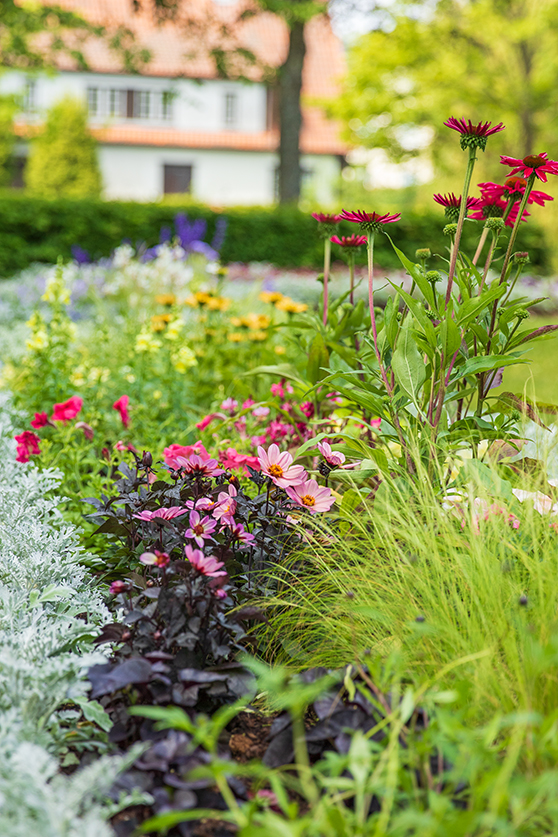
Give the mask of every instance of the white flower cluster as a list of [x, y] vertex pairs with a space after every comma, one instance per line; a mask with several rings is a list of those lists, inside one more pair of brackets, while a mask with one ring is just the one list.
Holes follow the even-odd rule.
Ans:
[[124, 765], [121, 759], [104, 758], [70, 778], [58, 774], [57, 747], [59, 724], [55, 711], [71, 699], [87, 706], [87, 667], [106, 658], [93, 650], [92, 637], [110, 616], [81, 561], [82, 555], [76, 529], [65, 523], [57, 507], [60, 500], [52, 492], [60, 485], [61, 474], [54, 471], [39, 472], [34, 466], [15, 463], [14, 429], [8, 401], [0, 402], [0, 614], [0, 834], [21, 837], [39, 834], [50, 837], [105, 837], [111, 833], [106, 824], [107, 810], [99, 803]]

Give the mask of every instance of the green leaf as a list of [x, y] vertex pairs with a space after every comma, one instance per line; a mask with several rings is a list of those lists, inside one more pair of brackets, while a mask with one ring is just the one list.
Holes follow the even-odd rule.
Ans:
[[86, 696], [79, 696], [73, 700], [81, 709], [86, 720], [96, 724], [107, 732], [111, 729], [113, 722], [105, 710], [99, 702], [95, 700], [88, 700]]
[[426, 373], [424, 361], [413, 339], [410, 328], [405, 324], [401, 330], [396, 348], [393, 354], [391, 367], [397, 384], [402, 388], [415, 404], [417, 404], [419, 390], [426, 378]]
[[321, 334], [317, 333], [314, 337], [310, 346], [307, 367], [307, 378], [313, 386], [325, 377], [324, 367], [329, 366], [329, 354], [327, 347]]
[[456, 378], [462, 378], [472, 374], [495, 369], [504, 366], [513, 365], [519, 363], [527, 363], [530, 361], [520, 359], [519, 354], [512, 355], [514, 356], [494, 355], [483, 356], [474, 358], [469, 358], [462, 366], [458, 367]]

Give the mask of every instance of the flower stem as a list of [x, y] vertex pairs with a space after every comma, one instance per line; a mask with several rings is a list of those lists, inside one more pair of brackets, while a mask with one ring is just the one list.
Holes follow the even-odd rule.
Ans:
[[523, 214], [528, 201], [529, 196], [532, 190], [536, 176], [534, 172], [532, 173], [529, 178], [520, 204], [516, 220], [513, 226], [503, 264], [500, 279], [500, 284], [504, 281], [512, 252], [515, 242]]
[[350, 251], [348, 259], [349, 263], [350, 287], [350, 301], [351, 305], [354, 305], [354, 278], [355, 258], [354, 253]]
[[448, 276], [448, 285], [446, 295], [446, 309], [450, 301], [460, 242], [464, 222], [467, 208], [467, 199], [476, 158], [475, 153], [476, 149], [473, 147], [469, 147], [469, 155], [462, 194], [460, 204], [460, 210], [458, 219], [454, 245], [452, 249], [451, 258]]
[[379, 357], [377, 341], [377, 331], [374, 307], [373, 274], [374, 239], [374, 231], [368, 231], [368, 279], [369, 301], [369, 308], [370, 312], [372, 333], [376, 354]]
[[488, 228], [485, 226], [483, 229], [479, 242], [478, 246], [472, 261], [472, 262], [475, 267], [480, 256], [486, 240], [488, 233]]
[[331, 242], [329, 238], [326, 238], [324, 244], [324, 272], [323, 295], [323, 321], [324, 327], [327, 323], [328, 313], [328, 285], [331, 257]]

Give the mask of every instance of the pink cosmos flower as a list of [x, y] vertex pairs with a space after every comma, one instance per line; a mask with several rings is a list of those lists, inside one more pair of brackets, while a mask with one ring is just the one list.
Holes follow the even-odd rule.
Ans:
[[251, 398], [249, 398], [244, 401], [242, 405], [242, 409], [248, 409], [255, 405], [257, 403]]
[[82, 409], [83, 399], [78, 396], [73, 396], [65, 402], [54, 404], [52, 420], [55, 421], [60, 421], [65, 423], [68, 420], [74, 419]]
[[367, 236], [354, 235], [348, 236], [350, 237], [344, 236], [341, 237], [337, 236], [332, 236], [331, 241], [344, 248], [344, 249], [357, 248], [367, 244]]
[[266, 406], [260, 406], [253, 409], [252, 412], [253, 416], [258, 419], [262, 419], [268, 416], [270, 412], [270, 408]]
[[251, 543], [255, 541], [255, 536], [247, 531], [242, 524], [235, 524], [230, 526], [231, 536], [232, 540], [236, 540], [240, 543], [247, 544]]
[[307, 475], [303, 467], [299, 465], [292, 465], [293, 457], [287, 451], [281, 452], [276, 444], [271, 444], [267, 452], [262, 446], [258, 447], [258, 454], [259, 460], [263, 473], [270, 477], [274, 484], [282, 488], [298, 485], [304, 481]]
[[383, 225], [399, 221], [401, 217], [401, 213], [391, 214], [387, 213], [382, 215], [376, 212], [368, 213], [362, 210], [352, 211], [342, 210], [341, 219], [360, 224], [361, 230], [367, 232], [376, 232], [380, 231]]
[[41, 412], [39, 413], [35, 413], [34, 418], [30, 423], [31, 427], [35, 429], [39, 429], [44, 426], [52, 424], [51, 423], [46, 412]]
[[154, 550], [154, 552], [146, 552], [141, 555], [139, 559], [141, 563], [150, 566], [156, 566], [164, 568], [170, 563], [170, 556], [166, 552], [162, 552], [158, 550]]
[[213, 511], [213, 516], [220, 521], [222, 525], [230, 525], [234, 524], [234, 516], [237, 506], [236, 498], [237, 494], [237, 490], [233, 485], [229, 485], [228, 492], [219, 492], [217, 503]]
[[205, 429], [218, 415], [214, 413], [207, 415], [196, 424], [196, 428], [201, 431]]
[[223, 577], [227, 575], [226, 571], [219, 569], [224, 566], [224, 562], [220, 562], [213, 556], [205, 556], [201, 550], [192, 548], [188, 543], [184, 549], [187, 560], [194, 566], [195, 569], [203, 575], [214, 578]]
[[318, 448], [328, 465], [335, 468], [341, 465], [345, 462], [345, 456], [342, 452], [333, 451], [330, 445], [327, 441], [318, 443]]
[[127, 591], [131, 588], [130, 584], [120, 580], [117, 580], [112, 582], [109, 588], [109, 593], [112, 595], [117, 595]]
[[193, 454], [196, 454], [205, 460], [209, 460], [210, 456], [201, 441], [197, 441], [194, 445], [185, 445], [173, 444], [166, 448], [165, 448], [163, 456], [166, 464], [173, 469], [177, 469], [180, 467], [176, 460], [178, 456], [187, 458]]
[[523, 178], [528, 179], [534, 173], [538, 179], [543, 182], [547, 182], [547, 174], [558, 175], [558, 162], [549, 160], [547, 154], [543, 152], [537, 155], [529, 155], [522, 159], [505, 156], [501, 156], [500, 160], [503, 165], [512, 166], [513, 170], [510, 173], [510, 177], [519, 173]]
[[114, 402], [113, 409], [117, 410], [120, 414], [121, 420], [124, 428], [128, 428], [130, 423], [130, 418], [128, 410], [129, 400], [129, 395], [122, 395], [118, 400]]
[[260, 469], [260, 464], [257, 457], [239, 453], [233, 448], [229, 447], [225, 452], [221, 451], [219, 454], [219, 459], [224, 468], [229, 469], [242, 469], [245, 473], [249, 473], [246, 467], [248, 465], [253, 469], [259, 471]]
[[188, 473], [198, 477], [207, 477], [218, 476], [222, 474], [223, 470], [217, 467], [219, 463], [214, 459], [205, 459], [193, 453], [190, 457], [177, 456], [176, 461], [179, 468], [183, 468]]
[[227, 398], [222, 402], [221, 407], [224, 411], [229, 413], [231, 415], [234, 413], [238, 406], [238, 402], [232, 398]]
[[153, 511], [145, 510], [137, 514], [133, 515], [133, 517], [148, 522], [158, 518], [165, 520], [171, 520], [187, 513], [187, 509], [178, 507], [162, 507]]
[[204, 540], [212, 540], [212, 534], [217, 527], [217, 523], [208, 516], [201, 517], [198, 511], [194, 510], [190, 511], [189, 522], [190, 526], [185, 533], [185, 537], [195, 540], [199, 547], [204, 547]]
[[334, 503], [334, 498], [330, 489], [326, 487], [320, 487], [315, 479], [310, 479], [286, 489], [288, 495], [296, 504], [304, 507], [312, 513], [327, 512]]

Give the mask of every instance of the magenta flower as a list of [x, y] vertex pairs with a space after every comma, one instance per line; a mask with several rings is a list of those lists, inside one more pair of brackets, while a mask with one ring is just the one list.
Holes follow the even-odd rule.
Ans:
[[39, 413], [35, 413], [34, 418], [30, 423], [31, 427], [35, 429], [39, 429], [44, 426], [52, 424], [51, 423], [46, 412], [41, 412]]
[[133, 515], [133, 517], [145, 521], [150, 522], [157, 518], [165, 520], [171, 520], [187, 513], [187, 509], [178, 507], [162, 507], [153, 511], [145, 510], [137, 514]]
[[333, 236], [331, 239], [332, 242], [346, 249], [357, 248], [367, 244], [367, 237], [354, 234], [350, 236]]
[[154, 550], [154, 552], [145, 552], [140, 556], [139, 561], [145, 565], [157, 566], [163, 568], [167, 567], [170, 562], [170, 557], [167, 552], [162, 552], [158, 550]]
[[269, 436], [272, 441], [279, 440], [287, 436], [291, 433], [292, 427], [291, 425], [280, 421], [277, 419], [270, 422], [268, 429]]
[[41, 440], [40, 437], [31, 431], [23, 431], [23, 433], [15, 436], [15, 441], [17, 442], [16, 455], [16, 461], [23, 463], [28, 462], [30, 455], [38, 455], [41, 453], [39, 445]]
[[211, 457], [200, 440], [193, 445], [185, 445], [173, 444], [164, 449], [164, 459], [166, 464], [173, 469], [177, 469], [180, 467], [176, 460], [177, 456], [188, 457], [194, 454], [200, 456], [205, 460], [209, 460]]
[[[503, 217], [505, 211], [507, 207], [507, 202], [502, 200], [487, 193], [483, 193], [481, 198], [479, 207], [470, 215], [470, 219], [481, 220], [492, 217]], [[513, 227], [518, 215], [519, 206], [516, 202], [512, 207], [505, 221], [505, 226]], [[531, 214], [525, 211], [524, 212], [521, 220], [524, 221]]]
[[375, 430], [380, 430], [381, 426], [381, 418], [378, 417], [371, 420], [370, 423], [371, 427]]
[[340, 215], [321, 213], [312, 213], [312, 217], [320, 224], [337, 225], [341, 219]]
[[333, 451], [330, 445], [327, 441], [318, 443], [318, 448], [328, 465], [335, 468], [341, 466], [345, 461], [345, 456], [342, 452]]
[[224, 525], [230, 525], [234, 524], [234, 516], [237, 506], [236, 495], [237, 497], [237, 490], [233, 485], [229, 485], [228, 492], [219, 492], [217, 503], [213, 511], [213, 516]]
[[254, 406], [257, 403], [251, 398], [249, 398], [244, 401], [242, 405], [242, 409], [248, 409]]
[[375, 212], [370, 213], [360, 210], [350, 212], [342, 209], [341, 218], [350, 222], [359, 223], [362, 231], [367, 233], [380, 231], [383, 225], [399, 221], [401, 217], [400, 213], [390, 215], [389, 213], [381, 215]]
[[270, 412], [270, 408], [266, 406], [260, 406], [253, 409], [252, 413], [255, 418], [260, 419], [266, 418]]
[[214, 507], [214, 502], [210, 499], [206, 497], [203, 497], [196, 500], [187, 500], [185, 504], [188, 509], [193, 509], [205, 511]]
[[[434, 194], [433, 197], [434, 201], [443, 206], [445, 211], [445, 215], [448, 220], [452, 222], [457, 221], [459, 215], [461, 202], [461, 196], [456, 196], [453, 192], [445, 195], [439, 194]], [[471, 209], [477, 209], [481, 203], [480, 199], [472, 197], [467, 197], [467, 212]]]
[[249, 466], [253, 469], [259, 471], [260, 467], [259, 460], [254, 456], [239, 453], [236, 449], [229, 447], [225, 451], [221, 451], [219, 455], [220, 463], [227, 469], [241, 469], [246, 473], [250, 473], [249, 472], [246, 466]]
[[52, 420], [65, 422], [68, 420], [74, 419], [82, 409], [83, 399], [78, 396], [73, 396], [65, 402], [54, 404]]
[[547, 182], [547, 174], [558, 175], [558, 162], [549, 160], [547, 154], [543, 152], [537, 155], [529, 155], [522, 159], [505, 156], [500, 156], [501, 164], [514, 167], [510, 173], [510, 177], [514, 175], [518, 174], [527, 179], [534, 173], [538, 179], [543, 182]]
[[272, 395], [276, 397], [283, 398], [285, 393], [283, 386], [283, 380], [279, 383], [275, 383], [270, 386], [270, 391]]
[[255, 541], [255, 536], [247, 531], [242, 524], [236, 524], [230, 526], [232, 540], [236, 540], [243, 544], [247, 544], [251, 543]]
[[208, 516], [201, 517], [198, 511], [193, 510], [190, 512], [189, 521], [190, 526], [185, 533], [185, 537], [195, 540], [199, 547], [204, 547], [204, 540], [212, 540], [212, 535], [218, 524]]
[[299, 407], [300, 411], [310, 420], [314, 415], [315, 409], [313, 402], [307, 401], [300, 404]]
[[112, 595], [117, 595], [121, 593], [125, 592], [132, 588], [130, 584], [120, 580], [117, 580], [112, 582], [109, 588], [109, 593]]
[[[519, 201], [523, 196], [527, 183], [524, 178], [517, 176], [512, 176], [507, 179], [503, 185], [497, 184], [492, 182], [478, 183], [482, 195], [493, 199], [506, 200], [513, 199]], [[553, 197], [543, 192], [532, 189], [528, 197], [527, 204], [533, 204], [534, 203], [543, 207], [547, 201], [552, 201]]]
[[184, 550], [187, 559], [197, 571], [206, 576], [214, 578], [223, 577], [227, 575], [226, 571], [221, 570], [225, 562], [220, 562], [213, 556], [205, 556], [201, 550], [192, 548], [188, 543]]
[[480, 148], [484, 151], [486, 147], [487, 138], [491, 135], [504, 130], [505, 127], [502, 122], [492, 127], [490, 122], [480, 122], [475, 125], [470, 120], [458, 119], [451, 117], [442, 124], [456, 131], [460, 134], [460, 146], [464, 150], [469, 147]]
[[221, 407], [224, 411], [229, 413], [231, 416], [235, 412], [238, 406], [238, 402], [232, 398], [227, 398], [222, 402]]
[[289, 452], [281, 452], [276, 444], [271, 444], [267, 452], [262, 446], [258, 447], [258, 454], [259, 460], [263, 473], [270, 477], [274, 484], [282, 488], [286, 488], [289, 486], [297, 485], [305, 480], [306, 473], [303, 467], [299, 465], [292, 465], [293, 458]]
[[330, 489], [326, 487], [320, 487], [315, 479], [310, 479], [291, 487], [287, 487], [287, 493], [293, 502], [305, 508], [312, 513], [327, 512], [334, 502], [334, 498]]
[[177, 456], [176, 461], [179, 468], [185, 469], [186, 473], [192, 474], [196, 477], [210, 477], [222, 475], [223, 470], [219, 468], [217, 460], [213, 459], [204, 459], [200, 456], [194, 454], [188, 457]]
[[201, 431], [205, 429], [218, 415], [214, 413], [207, 415], [203, 418], [196, 424], [196, 428]]
[[113, 405], [113, 409], [119, 411], [122, 423], [124, 428], [128, 428], [130, 423], [130, 418], [128, 410], [129, 399], [129, 395], [122, 395]]

